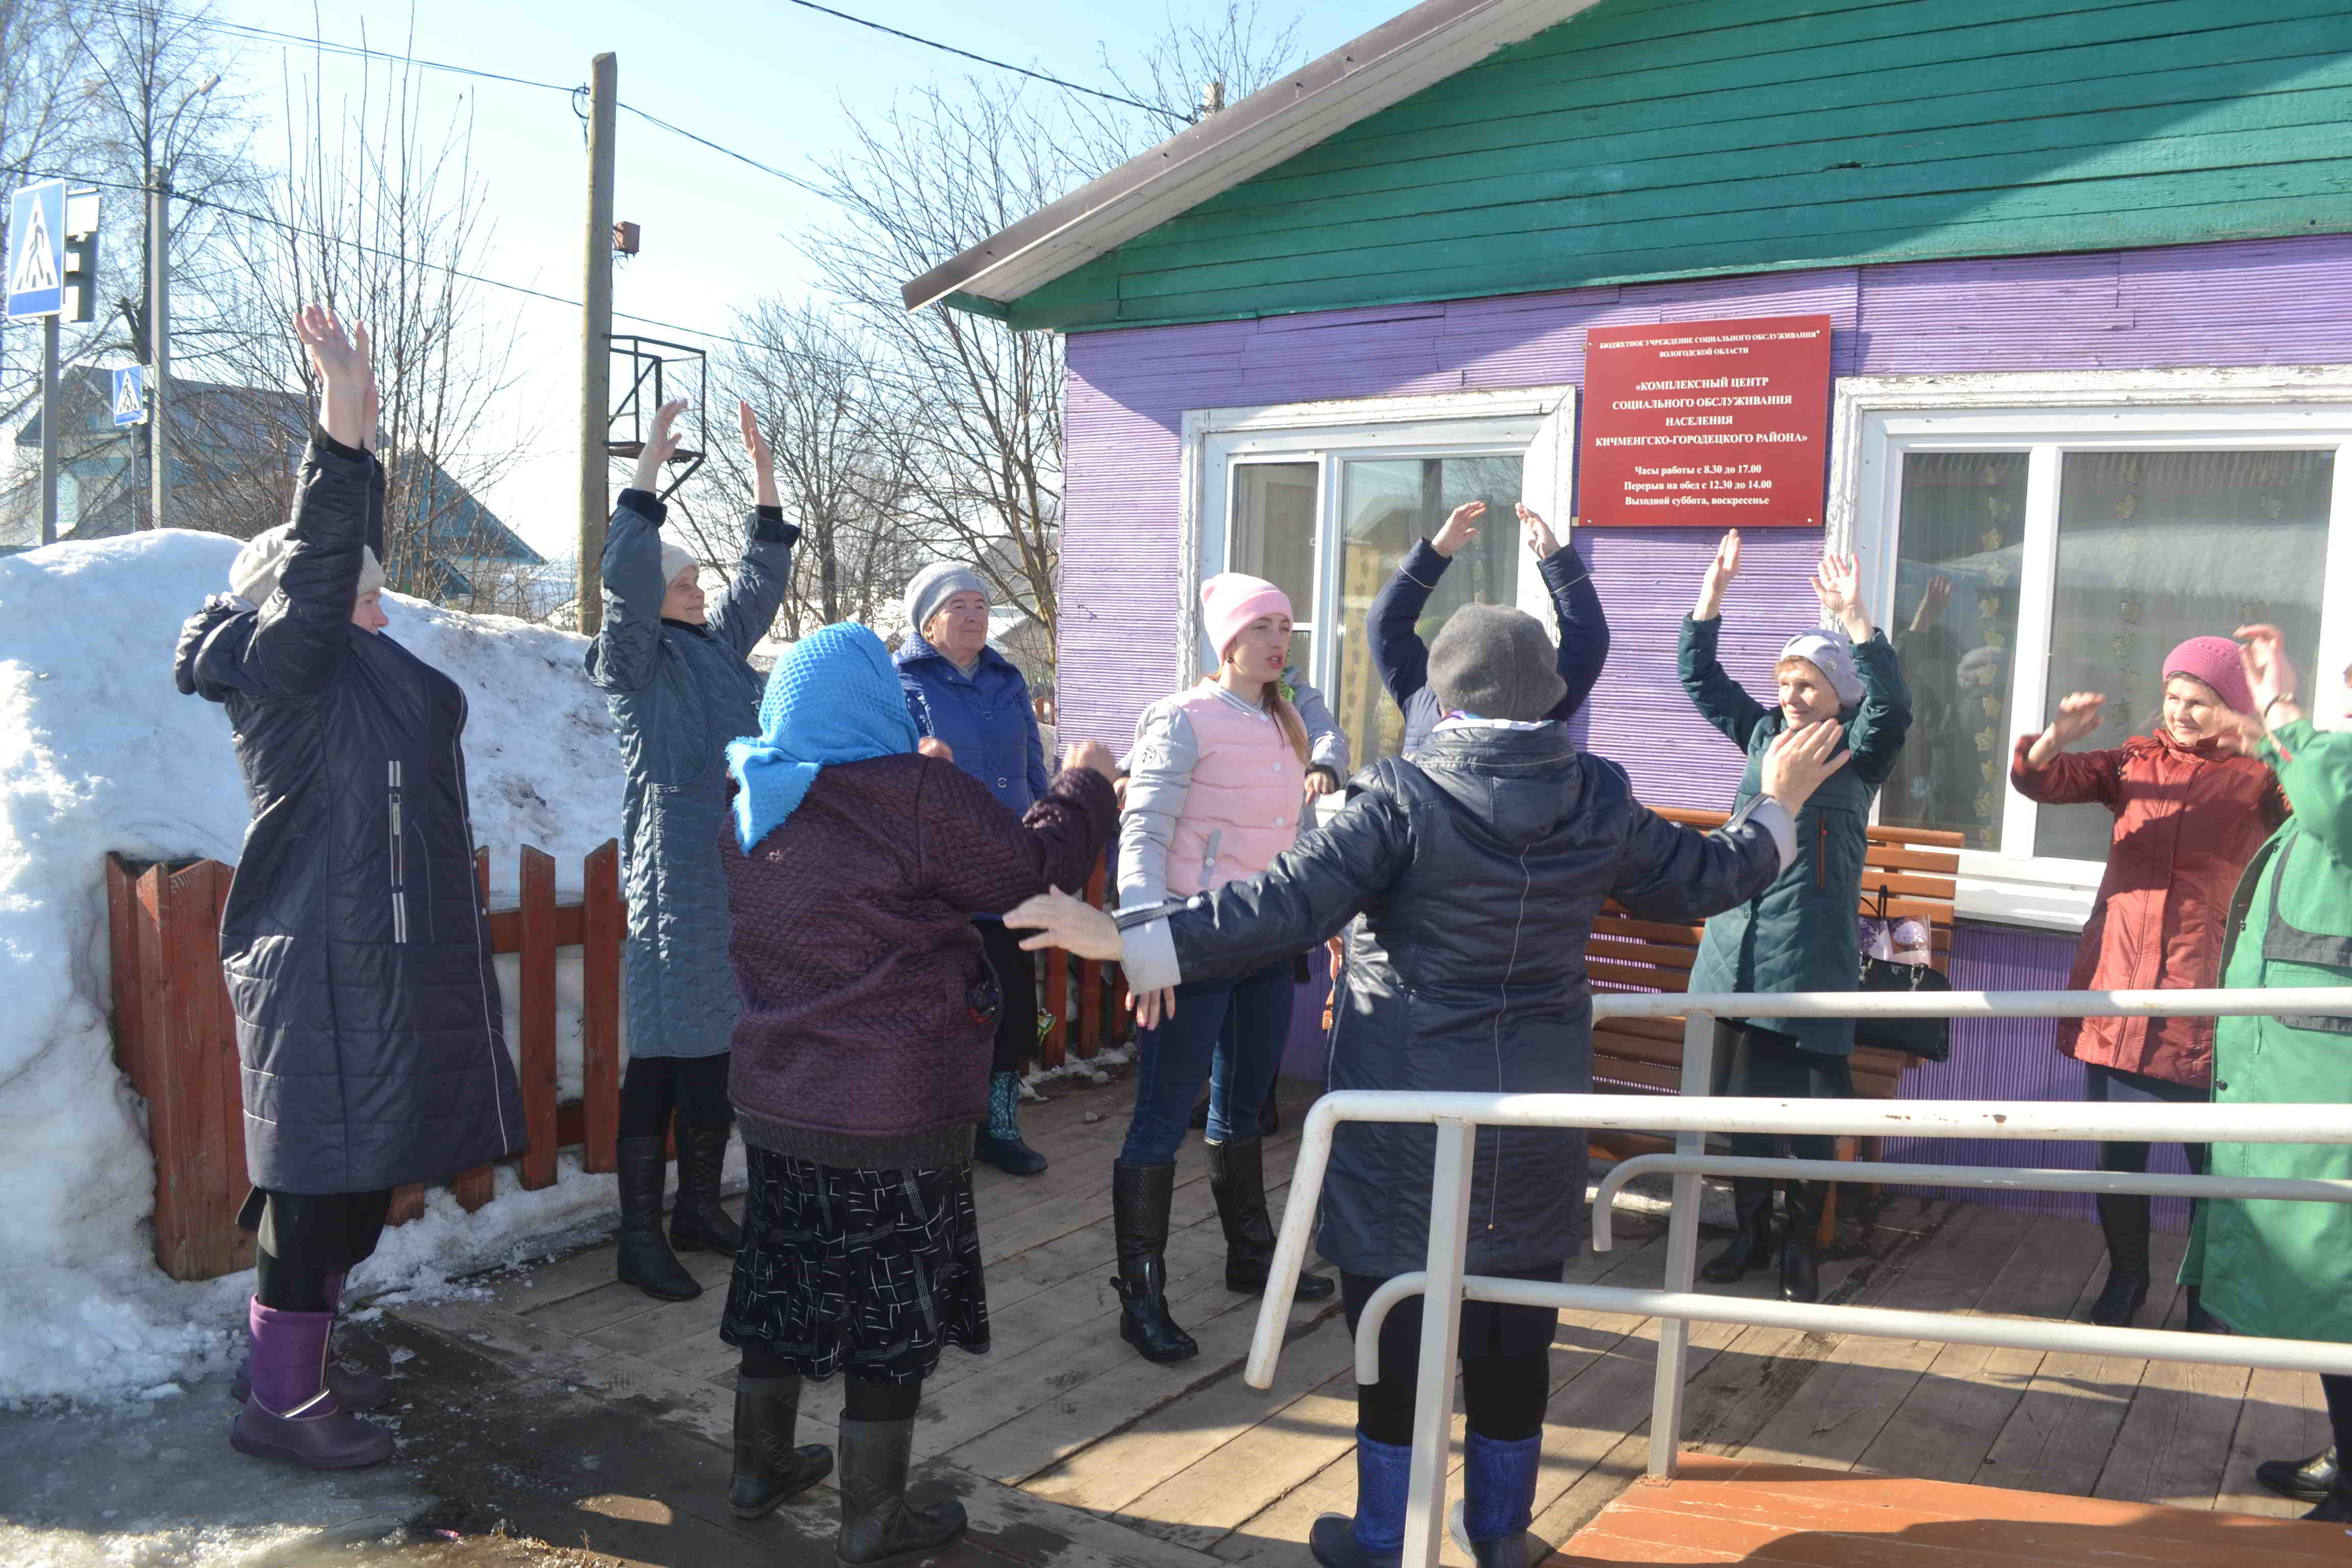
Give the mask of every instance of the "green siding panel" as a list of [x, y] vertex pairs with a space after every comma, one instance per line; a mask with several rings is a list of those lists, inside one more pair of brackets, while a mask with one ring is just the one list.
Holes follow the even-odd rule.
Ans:
[[2352, 228], [2352, 10], [2340, 0], [2082, 0], [2054, 12], [2048, 0], [1608, 0], [1363, 121], [1011, 304], [1014, 325], [1066, 329], [1200, 320], [1802, 267], [2173, 243]]

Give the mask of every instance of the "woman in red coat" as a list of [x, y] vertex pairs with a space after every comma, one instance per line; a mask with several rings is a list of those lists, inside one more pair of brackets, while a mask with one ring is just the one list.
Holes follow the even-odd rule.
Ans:
[[[2218, 986], [2231, 896], [2246, 864], [2289, 813], [2284, 795], [2266, 763], [2241, 751], [2252, 704], [2236, 643], [2224, 637], [2200, 637], [2180, 644], [2166, 659], [2162, 718], [2153, 732], [2108, 750], [2070, 755], [2063, 749], [2098, 728], [2105, 695], [2081, 692], [2066, 698], [2047, 731], [2017, 742], [2011, 781], [2023, 795], [2045, 805], [2099, 804], [2116, 816], [2110, 858], [2070, 977], [2072, 988], [2109, 990]], [[2111, 1017], [2062, 1020], [2058, 1047], [2085, 1064], [2088, 1099], [2102, 1101], [2204, 1101], [2210, 1096], [2214, 1025], [2209, 1017]], [[2097, 1200], [2111, 1267], [2090, 1316], [2096, 1324], [2129, 1324], [2149, 1287], [2149, 1199], [2105, 1194]], [[2101, 1170], [2146, 1171], [2147, 1143], [2101, 1142]], [[2191, 1289], [2189, 1327], [2207, 1326]], [[2202, 1170], [2204, 1150], [2188, 1148], [2191, 1166]]]

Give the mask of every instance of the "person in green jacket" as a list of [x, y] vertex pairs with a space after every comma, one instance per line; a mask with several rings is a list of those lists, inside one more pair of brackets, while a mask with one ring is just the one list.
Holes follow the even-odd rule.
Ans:
[[[1810, 798], [1797, 823], [1798, 854], [1762, 894], [1707, 921], [1687, 988], [1693, 993], [1849, 991], [1860, 986], [1858, 910], [1870, 815], [1876, 792], [1892, 773], [1911, 723], [1911, 698], [1892, 644], [1870, 621], [1853, 557], [1825, 555], [1811, 580], [1823, 616], [1837, 631], [1803, 631], [1784, 643], [1773, 666], [1776, 703], [1768, 708], [1725, 671], [1717, 654], [1723, 599], [1739, 567], [1741, 538], [1736, 530], [1725, 536], [1680, 637], [1681, 683], [1701, 715], [1748, 756], [1734, 810], [1743, 808], [1760, 790], [1760, 764], [1777, 735], [1809, 723], [1835, 721], [1853, 760]], [[1850, 1097], [1853, 1021], [1765, 1017], [1725, 1020], [1718, 1034], [1714, 1093], [1780, 1099]], [[1784, 1300], [1812, 1302], [1819, 1295], [1814, 1240], [1828, 1187], [1824, 1183], [1790, 1182], [1779, 1247], [1780, 1289]], [[1771, 1182], [1741, 1177], [1733, 1184], [1740, 1235], [1702, 1271], [1713, 1282], [1730, 1283], [1772, 1258]], [[1795, 1134], [1785, 1141], [1799, 1158], [1833, 1159], [1833, 1139]], [[1770, 1157], [1780, 1141], [1757, 1134], [1733, 1137], [1734, 1153]]]
[[[2252, 697], [2265, 731], [2258, 752], [2275, 770], [2294, 813], [2250, 862], [2233, 901], [2221, 984], [2226, 989], [2352, 986], [2352, 732], [2319, 731], [2307, 716], [2296, 669], [2284, 652], [2277, 627], [2263, 625], [2240, 628]], [[2273, 1200], [2208, 1200], [2200, 1204], [2181, 1282], [2201, 1289], [2205, 1310], [2241, 1334], [2352, 1343], [2352, 1207], [2332, 1203]], [[2352, 1104], [2352, 1016], [2228, 1016], [2216, 1020], [2213, 1090], [2216, 1103]], [[2321, 1376], [2336, 1443], [2320, 1456], [2263, 1462], [2257, 1475], [2273, 1490], [2318, 1503], [2308, 1519], [2352, 1523], [2352, 1489], [2336, 1467], [2336, 1454], [2352, 1434], [2352, 1376]], [[2352, 1145], [2217, 1143], [2210, 1164], [2212, 1175], [2352, 1180]]]

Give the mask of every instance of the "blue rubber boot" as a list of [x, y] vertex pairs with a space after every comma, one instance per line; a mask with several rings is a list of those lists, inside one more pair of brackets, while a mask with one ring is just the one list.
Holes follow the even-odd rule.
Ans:
[[1526, 1532], [1532, 1521], [1532, 1506], [1540, 1459], [1540, 1436], [1507, 1441], [1486, 1437], [1473, 1430], [1465, 1436], [1464, 1499], [1453, 1511], [1453, 1531], [1457, 1544], [1472, 1555], [1479, 1568], [1528, 1568], [1544, 1555], [1539, 1542]]
[[1410, 1447], [1376, 1442], [1359, 1430], [1357, 1436], [1358, 1503], [1354, 1517], [1330, 1513], [1318, 1517], [1310, 1530], [1309, 1546], [1316, 1561], [1325, 1568], [1400, 1568], [1411, 1466]]
[[1023, 1139], [1019, 1116], [1022, 1089], [1021, 1075], [1009, 1069], [992, 1072], [990, 1079], [990, 1111], [988, 1121], [975, 1136], [975, 1157], [1016, 1176], [1041, 1174], [1048, 1166], [1047, 1158], [1028, 1146]]

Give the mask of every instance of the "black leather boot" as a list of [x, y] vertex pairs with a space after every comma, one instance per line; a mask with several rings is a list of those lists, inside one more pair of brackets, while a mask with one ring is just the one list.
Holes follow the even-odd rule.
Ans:
[[1828, 1191], [1826, 1182], [1791, 1182], [1785, 1186], [1787, 1203], [1780, 1242], [1780, 1281], [1781, 1299], [1791, 1301], [1812, 1302], [1820, 1300], [1816, 1237]]
[[2313, 1503], [2326, 1502], [2339, 1476], [2336, 1448], [2332, 1445], [2323, 1452], [2305, 1459], [2274, 1459], [2259, 1463], [2255, 1477], [2263, 1487], [2284, 1497]]
[[2339, 1469], [2327, 1494], [2312, 1510], [2302, 1517], [2310, 1522], [2352, 1523], [2352, 1478], [2347, 1478]]
[[703, 1289], [677, 1259], [663, 1234], [663, 1197], [666, 1171], [665, 1138], [643, 1137], [617, 1141], [616, 1158], [622, 1215], [617, 1258], [617, 1275], [621, 1282], [635, 1285], [657, 1300], [683, 1300], [697, 1298]]
[[803, 1380], [800, 1375], [755, 1377], [738, 1373], [733, 1429], [733, 1473], [729, 1503], [737, 1518], [759, 1519], [823, 1479], [833, 1468], [833, 1452], [822, 1445], [793, 1446]]
[[1167, 1363], [1197, 1355], [1199, 1345], [1171, 1319], [1165, 1297], [1166, 1277], [1164, 1256], [1175, 1169], [1173, 1163], [1141, 1166], [1115, 1161], [1113, 1197], [1118, 1272], [1113, 1280], [1122, 1304], [1121, 1336], [1146, 1359]]
[[2105, 1287], [2089, 1311], [2091, 1322], [2114, 1327], [2130, 1324], [2147, 1297], [2150, 1284], [2149, 1249], [2150, 1202], [2145, 1195], [2099, 1194], [2097, 1207], [2108, 1250], [2109, 1270]]
[[678, 1252], [704, 1250], [732, 1256], [739, 1248], [742, 1240], [740, 1228], [720, 1205], [720, 1192], [725, 1156], [732, 1131], [731, 1121], [696, 1125], [679, 1121], [677, 1126], [678, 1181], [669, 1233], [672, 1247]]
[[[1212, 1190], [1228, 1249], [1225, 1274], [1228, 1289], [1247, 1294], [1262, 1294], [1266, 1286], [1276, 1239], [1265, 1192], [1262, 1138], [1254, 1137], [1206, 1144]], [[1329, 1278], [1302, 1271], [1297, 1283], [1296, 1300], [1324, 1301], [1335, 1294], [1337, 1286]]]
[[963, 1505], [951, 1500], [926, 1509], [908, 1506], [905, 1497], [914, 1425], [913, 1419], [878, 1422], [854, 1420], [844, 1416], [838, 1429], [839, 1491], [842, 1524], [836, 1542], [836, 1561], [858, 1568], [908, 1562], [938, 1551], [965, 1531], [966, 1520]]
[[1738, 1177], [1731, 1180], [1737, 1232], [1729, 1244], [1700, 1269], [1701, 1279], [1719, 1285], [1736, 1282], [1749, 1272], [1766, 1268], [1773, 1259], [1772, 1183], [1767, 1179]]

